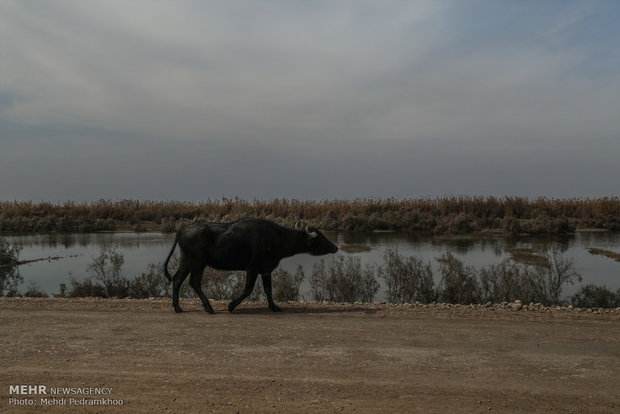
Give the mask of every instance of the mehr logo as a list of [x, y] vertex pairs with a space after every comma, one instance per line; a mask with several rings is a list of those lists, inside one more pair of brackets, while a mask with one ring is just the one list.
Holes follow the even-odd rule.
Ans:
[[9, 385], [9, 394], [28, 395], [32, 395], [47, 394], [47, 387], [44, 385]]
[[[125, 400], [111, 398], [112, 388], [106, 387], [48, 387], [45, 385], [9, 385], [9, 395], [19, 395], [25, 397], [12, 397], [8, 399], [9, 406], [122, 406]], [[39, 394], [38, 398], [28, 397]]]

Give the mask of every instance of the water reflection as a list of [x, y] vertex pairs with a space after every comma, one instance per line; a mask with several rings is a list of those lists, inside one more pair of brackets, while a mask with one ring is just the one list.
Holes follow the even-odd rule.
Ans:
[[336, 234], [339, 244], [352, 245], [391, 246], [399, 244], [415, 247], [428, 245], [441, 248], [453, 253], [465, 255], [473, 250], [485, 252], [489, 251], [496, 256], [504, 256], [507, 249], [522, 248], [529, 248], [542, 251], [549, 250], [554, 247], [564, 252], [577, 244], [599, 244], [603, 243], [618, 244], [619, 234], [604, 233], [605, 237], [598, 237], [596, 233], [573, 234], [565, 235], [535, 236], [516, 236], [508, 237], [501, 235], [468, 235], [462, 236], [436, 235], [416, 235], [393, 233], [384, 233], [356, 234]]
[[72, 233], [70, 234], [46, 234], [26, 235], [10, 236], [6, 237], [7, 240], [18, 243], [25, 248], [35, 248], [39, 247], [50, 248], [59, 248], [69, 249], [77, 246], [82, 247], [86, 247], [94, 245], [111, 245], [120, 248], [140, 248], [157, 246], [170, 241], [174, 238], [174, 234], [148, 233]]
[[[436, 267], [438, 258], [446, 253], [451, 253], [468, 265], [478, 268], [498, 263], [510, 256], [510, 249], [530, 249], [536, 252], [558, 249], [568, 257], [575, 259], [577, 270], [584, 276], [584, 283], [604, 284], [613, 289], [620, 288], [620, 264], [608, 258], [589, 254], [587, 249], [596, 248], [620, 252], [620, 233], [599, 232], [581, 233], [559, 236], [531, 236], [509, 237], [491, 234], [471, 236], [441, 236], [385, 232], [369, 233], [326, 233], [327, 237], [339, 245], [368, 246], [370, 250], [347, 253], [342, 249], [339, 254], [354, 254], [359, 256], [364, 264], [382, 264], [384, 251], [388, 248], [397, 248], [402, 255], [416, 256]], [[26, 260], [52, 256], [62, 256], [66, 259], [52, 262], [40, 262], [19, 266], [20, 275], [10, 274], [4, 276], [7, 285], [33, 281], [48, 293], [57, 293], [59, 284], [67, 282], [69, 272], [78, 279], [87, 276], [85, 269], [102, 245], [111, 245], [125, 256], [125, 275], [135, 277], [146, 271], [148, 264], [164, 261], [174, 240], [174, 234], [148, 233], [95, 233], [90, 234], [51, 234], [6, 236], [7, 240], [22, 245], [21, 259]], [[303, 265], [308, 278], [311, 273], [313, 264], [322, 259], [308, 255], [299, 255], [282, 261], [283, 268], [294, 272], [297, 265]]]

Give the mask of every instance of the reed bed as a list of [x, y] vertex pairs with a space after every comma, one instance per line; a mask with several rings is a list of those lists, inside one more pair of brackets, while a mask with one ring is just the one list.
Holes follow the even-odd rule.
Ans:
[[399, 199], [393, 198], [313, 201], [292, 199], [254, 200], [250, 201], [240, 198], [224, 198], [200, 202], [124, 200], [118, 201], [102, 200], [84, 203], [70, 201], [62, 203], [5, 201], [0, 203], [0, 232], [90, 232], [123, 230], [171, 232], [190, 221], [197, 219], [212, 221], [232, 221], [246, 217], [263, 217], [291, 227], [299, 219], [325, 230], [360, 232], [393, 230], [442, 234], [462, 234], [486, 231], [520, 234], [562, 234], [585, 228], [608, 230], [620, 230], [620, 198], [612, 197], [593, 199], [556, 199], [540, 198], [531, 200], [523, 197], [443, 197], [445, 198]]

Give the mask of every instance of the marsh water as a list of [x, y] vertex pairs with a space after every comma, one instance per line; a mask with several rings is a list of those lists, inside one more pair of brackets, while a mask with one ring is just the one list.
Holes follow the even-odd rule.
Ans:
[[[571, 295], [584, 284], [604, 285], [613, 290], [620, 288], [620, 263], [604, 256], [590, 254], [587, 249], [594, 248], [620, 253], [620, 233], [598, 232], [579, 232], [571, 235], [538, 237], [530, 236], [508, 237], [495, 235], [481, 236], [447, 236], [415, 235], [403, 233], [372, 233], [366, 234], [325, 233], [328, 237], [339, 245], [365, 246], [371, 250], [354, 253], [347, 253], [341, 249], [338, 254], [360, 256], [363, 266], [382, 264], [383, 252], [388, 248], [397, 248], [402, 255], [415, 255], [432, 264], [438, 280], [437, 258], [449, 252], [468, 265], [478, 268], [497, 263], [510, 256], [510, 249], [531, 249], [538, 252], [558, 247], [565, 257], [574, 259], [576, 270], [584, 277], [582, 282], [564, 289], [564, 296]], [[104, 244], [111, 246], [124, 255], [125, 262], [123, 272], [125, 276], [132, 278], [146, 272], [148, 264], [164, 261], [173, 243], [174, 234], [151, 233], [93, 233], [89, 234], [37, 234], [5, 236], [7, 240], [22, 246], [20, 261], [52, 257], [62, 257], [61, 259], [37, 261], [19, 266], [19, 273], [24, 278], [19, 290], [23, 292], [32, 284], [50, 295], [57, 294], [61, 283], [69, 283], [70, 276], [79, 281], [88, 277], [87, 268]], [[313, 264], [322, 258], [308, 255], [299, 255], [282, 260], [281, 268], [293, 272], [299, 264], [303, 266], [306, 277], [301, 287], [301, 296], [310, 301], [309, 280]], [[375, 299], [382, 300], [386, 292], [381, 287]]]

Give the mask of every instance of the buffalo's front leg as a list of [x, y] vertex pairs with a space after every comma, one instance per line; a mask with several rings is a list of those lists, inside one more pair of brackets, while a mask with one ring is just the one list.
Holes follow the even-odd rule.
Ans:
[[252, 293], [258, 274], [257, 272], [252, 271], [248, 271], [246, 277], [246, 281], [244, 290], [242, 294], [236, 299], [231, 302], [228, 307], [229, 312], [231, 312], [248, 296]]
[[276, 305], [273, 299], [272, 294], [272, 286], [271, 273], [264, 273], [266, 274], [261, 274], [264, 290], [268, 301], [268, 305], [271, 310], [275, 312], [278, 312], [282, 310], [279, 306]]

